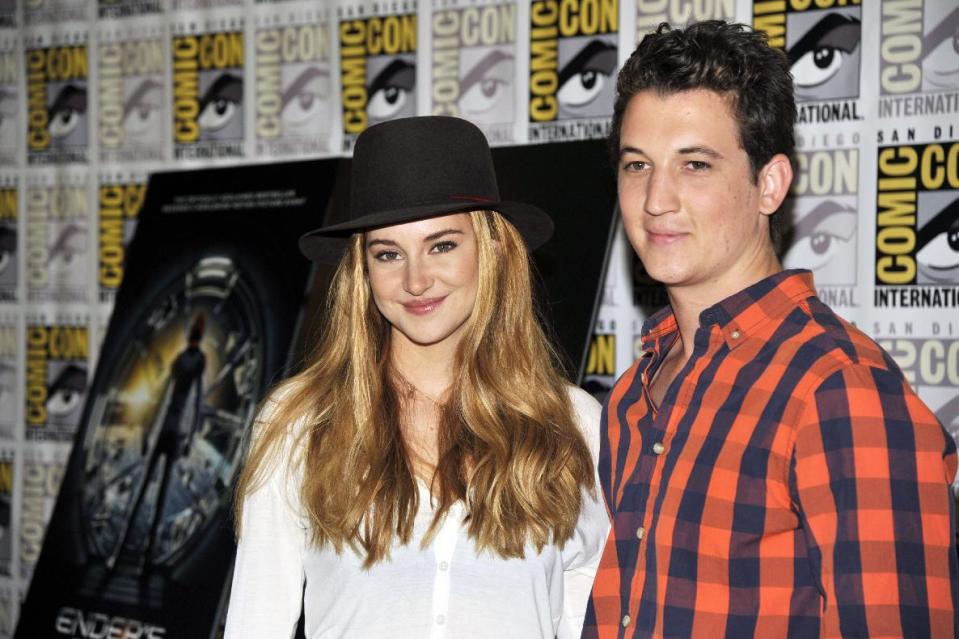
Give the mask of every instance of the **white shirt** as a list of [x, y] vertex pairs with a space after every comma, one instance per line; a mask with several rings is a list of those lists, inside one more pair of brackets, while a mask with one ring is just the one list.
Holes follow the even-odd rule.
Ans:
[[[245, 498], [225, 635], [229, 639], [292, 637], [301, 611], [305, 607], [305, 634], [308, 639], [350, 637], [372, 638], [489, 639], [579, 638], [589, 594], [609, 529], [609, 521], [598, 487], [595, 500], [586, 494], [574, 535], [562, 548], [551, 544], [538, 553], [528, 545], [523, 559], [504, 559], [487, 551], [478, 555], [462, 521], [464, 510], [462, 503], [454, 504], [430, 546], [422, 550], [419, 543], [433, 517], [428, 492], [422, 487], [411, 544], [393, 544], [391, 558], [363, 571], [362, 558], [347, 548], [339, 555], [330, 548], [318, 549], [309, 545], [307, 523], [296, 504], [298, 497], [277, 471], [268, 482]], [[600, 405], [580, 388], [569, 388], [574, 411], [596, 464], [598, 454]]]

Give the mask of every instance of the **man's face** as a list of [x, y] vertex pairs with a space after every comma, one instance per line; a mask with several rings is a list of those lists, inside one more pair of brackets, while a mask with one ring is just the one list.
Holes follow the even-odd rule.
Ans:
[[740, 146], [737, 126], [725, 98], [709, 90], [692, 90], [662, 97], [654, 91], [643, 91], [630, 100], [621, 125], [618, 176], [619, 201], [627, 234], [650, 276], [673, 289], [688, 287], [699, 289], [713, 300], [732, 294], [770, 274], [762, 269], [775, 257], [768, 231], [768, 217], [759, 210], [769, 206], [753, 178], [747, 153]]

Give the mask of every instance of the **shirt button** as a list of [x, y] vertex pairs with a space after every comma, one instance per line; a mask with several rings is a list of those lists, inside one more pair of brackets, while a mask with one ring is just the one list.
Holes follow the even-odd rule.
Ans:
[[661, 455], [665, 450], [665, 446], [660, 442], [655, 442], [652, 447], [653, 452], [657, 455]]
[[436, 624], [439, 625], [443, 625], [445, 622], [445, 616], [441, 614], [436, 616]]
[[733, 340], [737, 340], [739, 339], [741, 335], [739, 331], [737, 330], [733, 330], [730, 335]]
[[637, 539], [641, 540], [644, 538], [645, 534], [645, 530], [643, 527], [639, 527], [636, 532], [636, 535]]
[[444, 571], [448, 570], [449, 566], [448, 562], [446, 561], [441, 561], [438, 566], [440, 571]]
[[622, 620], [621, 623], [624, 628], [629, 626], [631, 622], [631, 618], [629, 614], [622, 616]]

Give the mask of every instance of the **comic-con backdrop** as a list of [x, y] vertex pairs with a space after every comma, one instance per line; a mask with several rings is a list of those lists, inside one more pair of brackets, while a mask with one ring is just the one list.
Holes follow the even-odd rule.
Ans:
[[[292, 310], [274, 327], [254, 310], [262, 265], [241, 238], [229, 246], [185, 241], [210, 233], [196, 217], [217, 207], [200, 192], [164, 205], [177, 224], [152, 226], [156, 245], [186, 247], [143, 257], [169, 267], [166, 279], [125, 272], [125, 258], [145, 203], [147, 177], [158, 172], [348, 158], [357, 135], [375, 122], [416, 114], [453, 114], [475, 121], [495, 147], [532, 147], [601, 139], [608, 133], [616, 72], [642, 35], [664, 20], [676, 25], [713, 18], [743, 22], [765, 32], [791, 63], [799, 104], [799, 166], [790, 206], [793, 223], [783, 263], [814, 270], [819, 296], [886, 346], [949, 431], [959, 432], [959, 6], [954, 0], [337, 0], [0, 0], [0, 637], [13, 635], [62, 482], [75, 497], [59, 516], [72, 518], [77, 538], [68, 560], [95, 559], [100, 568], [80, 572], [76, 587], [95, 594], [110, 571], [141, 575], [145, 562], [201, 571], [181, 558], [207, 539], [235, 465], [239, 430], [280, 357], [272, 331], [292, 331]], [[599, 300], [581, 382], [600, 397], [633, 360], [642, 321], [665, 300], [617, 231], [610, 245], [602, 232], [553, 261], [606, 252], [605, 283], [583, 300], [588, 315]], [[524, 172], [540, 192], [577, 192], [581, 219], [606, 224], [611, 203], [605, 194], [583, 198], [583, 184], [546, 164]], [[52, 614], [50, 637], [109, 631], [119, 617], [65, 606]], [[237, 182], [234, 208], [301, 207], [289, 190], [247, 193]], [[152, 581], [132, 579], [140, 594], [114, 582], [107, 594], [117, 601], [153, 597]], [[123, 317], [110, 317], [127, 274], [140, 279], [139, 291], [120, 300]], [[162, 626], [143, 625], [140, 636], [170, 636]], [[201, 433], [186, 447], [172, 433]]]

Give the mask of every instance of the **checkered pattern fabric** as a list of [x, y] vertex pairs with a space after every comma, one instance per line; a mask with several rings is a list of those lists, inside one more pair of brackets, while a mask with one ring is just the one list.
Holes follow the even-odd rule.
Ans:
[[702, 312], [693, 355], [672, 384], [658, 410], [650, 403], [649, 384], [663, 356], [679, 335], [669, 307], [648, 320], [643, 330], [643, 356], [616, 384], [604, 408], [599, 474], [613, 526], [594, 584], [583, 637], [625, 637], [956, 637], [957, 583], [954, 506], [949, 486], [956, 472], [956, 446], [932, 413], [915, 395], [888, 354], [818, 300], [808, 271], [786, 271], [764, 280]]

